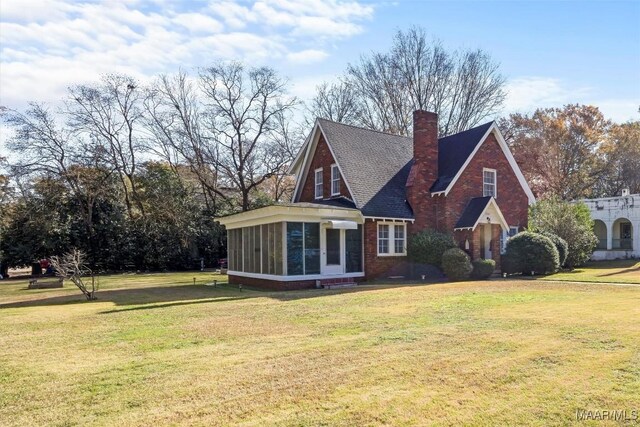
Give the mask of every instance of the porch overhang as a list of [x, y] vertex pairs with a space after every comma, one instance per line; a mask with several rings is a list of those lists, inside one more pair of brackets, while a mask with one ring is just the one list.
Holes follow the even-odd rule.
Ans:
[[328, 228], [337, 229], [348, 229], [353, 230], [357, 229], [358, 225], [358, 223], [354, 221], [340, 220], [327, 220], [323, 221], [327, 226]]
[[219, 218], [217, 220], [228, 229], [233, 229], [277, 222], [284, 222], [288, 221], [299, 222], [308, 221], [326, 223], [332, 228], [347, 229], [356, 229], [358, 224], [362, 224], [364, 219], [360, 211], [356, 209], [327, 205], [316, 203], [299, 203], [278, 204]]
[[470, 200], [454, 227], [454, 231], [470, 230], [474, 231], [479, 224], [499, 224], [504, 231], [508, 231], [509, 227], [502, 213], [499, 208], [495, 198], [489, 196], [484, 197], [477, 197]]

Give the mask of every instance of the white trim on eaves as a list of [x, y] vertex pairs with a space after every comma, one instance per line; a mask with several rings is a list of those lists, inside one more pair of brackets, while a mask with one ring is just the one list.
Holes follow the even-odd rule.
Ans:
[[529, 204], [535, 203], [535, 197], [533, 194], [513, 156], [496, 123], [494, 121], [467, 159], [444, 191], [434, 192], [432, 196], [443, 194], [446, 196], [451, 190], [477, 152], [484, 143], [489, 135], [493, 132], [496, 137], [496, 139], [515, 175], [528, 198]]

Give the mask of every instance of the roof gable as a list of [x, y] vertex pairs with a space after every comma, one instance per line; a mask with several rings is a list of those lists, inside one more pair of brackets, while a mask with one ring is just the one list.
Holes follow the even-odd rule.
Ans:
[[[455, 175], [450, 179], [447, 177], [441, 180], [440, 176], [431, 189], [431, 193], [444, 193], [445, 197], [449, 193], [472, 159], [491, 133], [494, 134], [502, 151], [513, 171], [517, 179], [527, 196], [530, 204], [535, 202], [535, 197], [532, 192], [504, 139], [495, 121], [489, 123], [459, 134], [453, 135], [447, 138], [457, 137], [462, 134], [473, 131], [480, 130], [486, 127], [484, 135], [477, 141], [470, 154], [467, 155], [463, 163], [458, 169]], [[472, 145], [473, 139], [469, 136], [469, 142], [466, 143], [467, 148]], [[464, 153], [460, 152], [460, 157], [463, 157]], [[474, 132], [473, 137], [478, 135]], [[448, 139], [444, 137], [442, 140]]]
[[500, 224], [503, 230], [508, 230], [508, 225], [494, 198], [490, 196], [486, 196], [484, 197], [477, 197], [470, 199], [468, 203], [454, 227], [454, 230], [462, 230], [467, 229], [474, 230], [483, 218], [485, 215], [490, 219], [492, 224], [496, 222]]
[[[298, 174], [294, 197], [294, 201], [299, 196], [300, 188], [309, 172], [308, 167], [321, 133], [337, 165], [356, 206], [365, 216], [397, 218], [413, 218], [413, 213], [406, 199], [406, 183], [413, 161], [413, 138], [406, 137], [375, 131], [318, 118], [312, 132], [308, 137], [291, 167], [291, 172]], [[536, 200], [494, 121], [470, 129], [438, 140], [438, 161], [439, 177], [429, 190], [433, 193], [448, 193], [490, 133], [494, 132], [502, 150], [531, 203]]]
[[446, 190], [448, 186], [462, 167], [466, 160], [480, 143], [490, 127], [493, 125], [493, 121], [479, 126], [438, 140], [438, 178], [431, 188], [430, 192], [438, 192]]
[[337, 164], [339, 164], [344, 177], [347, 182], [357, 206], [365, 216], [372, 216], [402, 218], [413, 218], [413, 214], [406, 200], [405, 185], [413, 154], [412, 138], [374, 131], [334, 122], [324, 119], [318, 119], [318, 123], [333, 154]]

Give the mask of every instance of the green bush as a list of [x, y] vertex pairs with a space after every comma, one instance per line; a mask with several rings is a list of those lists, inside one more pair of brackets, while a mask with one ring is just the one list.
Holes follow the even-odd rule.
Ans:
[[480, 280], [489, 278], [493, 273], [495, 269], [495, 261], [491, 259], [480, 259], [472, 261], [473, 270], [470, 276], [474, 279], [478, 279]]
[[593, 231], [593, 222], [589, 208], [583, 203], [571, 203], [554, 198], [540, 200], [529, 208], [529, 229], [534, 232], [549, 232], [557, 235], [567, 242], [568, 249], [565, 266], [570, 269], [583, 264], [589, 259], [599, 241]]
[[549, 238], [553, 243], [558, 251], [559, 255], [559, 263], [560, 267], [564, 266], [567, 259], [568, 253], [568, 245], [566, 241], [562, 238], [554, 233], [548, 232], [543, 232], [539, 233]]
[[553, 273], [559, 269], [559, 256], [558, 251], [551, 240], [547, 237], [537, 233], [529, 232], [522, 232], [508, 240], [506, 248], [507, 257], [513, 257], [514, 268], [524, 274], [527, 274], [533, 271], [537, 273]]
[[426, 230], [409, 238], [407, 246], [407, 252], [410, 260], [417, 263], [434, 265], [440, 268], [442, 267], [442, 256], [447, 249], [456, 247], [453, 237], [449, 234], [438, 232], [434, 230]]
[[510, 275], [522, 272], [519, 266], [518, 261], [512, 254], [508, 253], [504, 253], [501, 257], [501, 272]]
[[450, 248], [443, 253], [442, 260], [442, 267], [445, 274], [450, 280], [455, 281], [465, 280], [469, 278], [473, 268], [468, 255], [462, 250], [458, 248]]

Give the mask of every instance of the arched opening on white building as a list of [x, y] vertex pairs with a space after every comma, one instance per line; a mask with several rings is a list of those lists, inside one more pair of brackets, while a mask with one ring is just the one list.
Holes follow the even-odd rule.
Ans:
[[633, 228], [632, 224], [628, 219], [624, 218], [620, 218], [615, 220], [613, 224], [612, 235], [612, 249], [633, 250]]
[[601, 220], [596, 219], [594, 222], [594, 232], [598, 239], [598, 244], [596, 249], [601, 250], [607, 250], [607, 228], [605, 223]]

